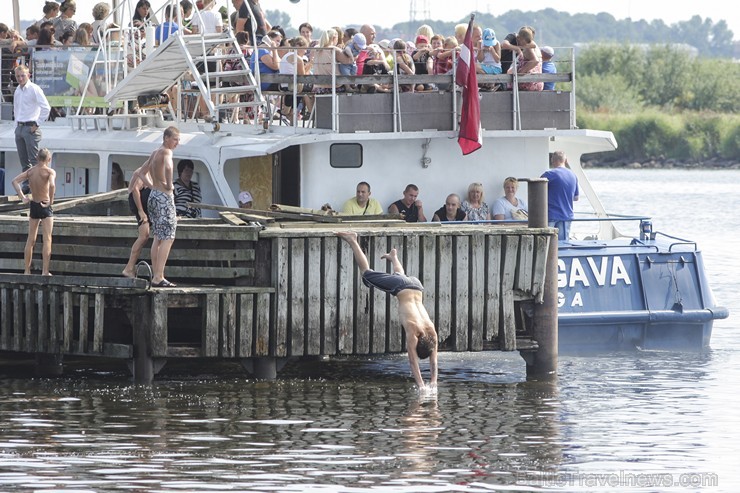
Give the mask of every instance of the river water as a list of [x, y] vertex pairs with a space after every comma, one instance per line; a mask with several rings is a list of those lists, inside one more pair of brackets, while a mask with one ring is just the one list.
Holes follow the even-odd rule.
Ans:
[[135, 491], [139, 492], [268, 491], [381, 492], [603, 490], [628, 487], [629, 491], [738, 491], [737, 459], [740, 454], [740, 392], [740, 332], [737, 321], [740, 310], [740, 265], [736, 258], [740, 235], [740, 171], [632, 170], [592, 170], [588, 172], [609, 212], [652, 215], [655, 230], [699, 241], [716, 298], [732, 311], [729, 319], [716, 322], [710, 350], [702, 353], [640, 352], [581, 357], [561, 356], [556, 382], [526, 382], [524, 361], [515, 353], [440, 354], [440, 387], [437, 396], [420, 396], [414, 389], [405, 356], [337, 362], [307, 363], [287, 367], [276, 382], [251, 381], [234, 366], [194, 368], [167, 367], [151, 387], [133, 385], [121, 367], [92, 370], [76, 366], [62, 379], [31, 379], [29, 366], [8, 363], [0, 367], [0, 491]]

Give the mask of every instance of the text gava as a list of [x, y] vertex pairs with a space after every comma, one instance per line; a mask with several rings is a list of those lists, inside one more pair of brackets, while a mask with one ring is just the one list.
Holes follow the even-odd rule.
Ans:
[[558, 260], [558, 288], [571, 287], [575, 287], [580, 284], [583, 288], [591, 285], [592, 278], [598, 286], [604, 286], [608, 284], [612, 286], [616, 285], [620, 281], [625, 283], [625, 285], [631, 285], [631, 281], [627, 270], [620, 256], [602, 256], [598, 261], [591, 256], [583, 258], [573, 257], [571, 261], [569, 270], [563, 258]]

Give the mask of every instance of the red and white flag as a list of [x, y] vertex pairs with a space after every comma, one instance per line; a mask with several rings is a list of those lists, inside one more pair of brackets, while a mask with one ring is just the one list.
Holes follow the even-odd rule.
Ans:
[[459, 130], [458, 142], [462, 150], [463, 155], [469, 154], [479, 149], [482, 145], [482, 132], [480, 120], [480, 104], [472, 39], [474, 16], [472, 14], [460, 53], [455, 77], [456, 83], [463, 88], [462, 97], [461, 120]]

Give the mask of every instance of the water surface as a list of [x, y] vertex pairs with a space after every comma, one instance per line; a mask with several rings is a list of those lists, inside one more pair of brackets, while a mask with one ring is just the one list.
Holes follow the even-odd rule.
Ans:
[[712, 217], [709, 210], [738, 211], [739, 171], [633, 170], [592, 170], [588, 171], [609, 212], [650, 214], [657, 230], [699, 241], [717, 299], [731, 310], [731, 318], [716, 323], [711, 349], [703, 353], [647, 352], [605, 354], [594, 357], [561, 357], [556, 382], [526, 382], [524, 362], [516, 353], [441, 353], [439, 394], [421, 397], [414, 389], [405, 356], [325, 362], [314, 361], [287, 367], [275, 382], [254, 382], [235, 365], [201, 367], [168, 365], [152, 386], [135, 386], [120, 365], [91, 370], [77, 365], [62, 379], [31, 379], [32, 366], [17, 362], [0, 365], [0, 491], [88, 492], [97, 491], [317, 491], [344, 492], [610, 490], [626, 486], [631, 491], [738, 491], [737, 468], [740, 449], [738, 382], [740, 378], [740, 348], [737, 315], [740, 311], [740, 266], [737, 261], [740, 215], [730, 212]]

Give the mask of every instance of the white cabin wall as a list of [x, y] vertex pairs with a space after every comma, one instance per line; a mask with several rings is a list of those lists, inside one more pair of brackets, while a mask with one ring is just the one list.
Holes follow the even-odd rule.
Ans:
[[[52, 166], [57, 172], [57, 190], [56, 195], [60, 197], [94, 193], [98, 193], [98, 175], [100, 167], [100, 158], [98, 154], [94, 153], [72, 153], [61, 151], [55, 152], [53, 148], [49, 148], [52, 152]], [[71, 173], [71, 183], [67, 183], [60, 177], [62, 173]], [[40, 147], [44, 147], [43, 139]]]
[[[519, 178], [540, 176], [548, 167], [549, 143], [547, 137], [515, 138], [501, 139], [491, 138], [484, 140], [484, 147], [468, 156], [462, 156], [456, 139], [439, 138], [431, 141], [425, 156], [432, 159], [427, 168], [421, 166], [424, 139], [411, 139], [383, 141], [376, 140], [358, 141], [363, 147], [363, 165], [359, 168], [332, 168], [329, 163], [329, 143], [302, 145], [301, 185], [302, 207], [318, 208], [327, 201], [337, 210], [349, 198], [354, 196], [356, 184], [361, 181], [367, 181], [372, 186], [372, 196], [378, 200], [385, 209], [401, 197], [406, 184], [415, 183], [420, 189], [419, 199], [424, 202], [426, 215], [430, 218], [434, 211], [443, 205], [447, 194], [456, 193], [464, 199], [470, 182], [481, 182], [484, 186], [485, 201], [490, 205], [503, 194], [503, 180], [510, 175]], [[518, 195], [527, 199], [526, 184], [522, 184]]]

